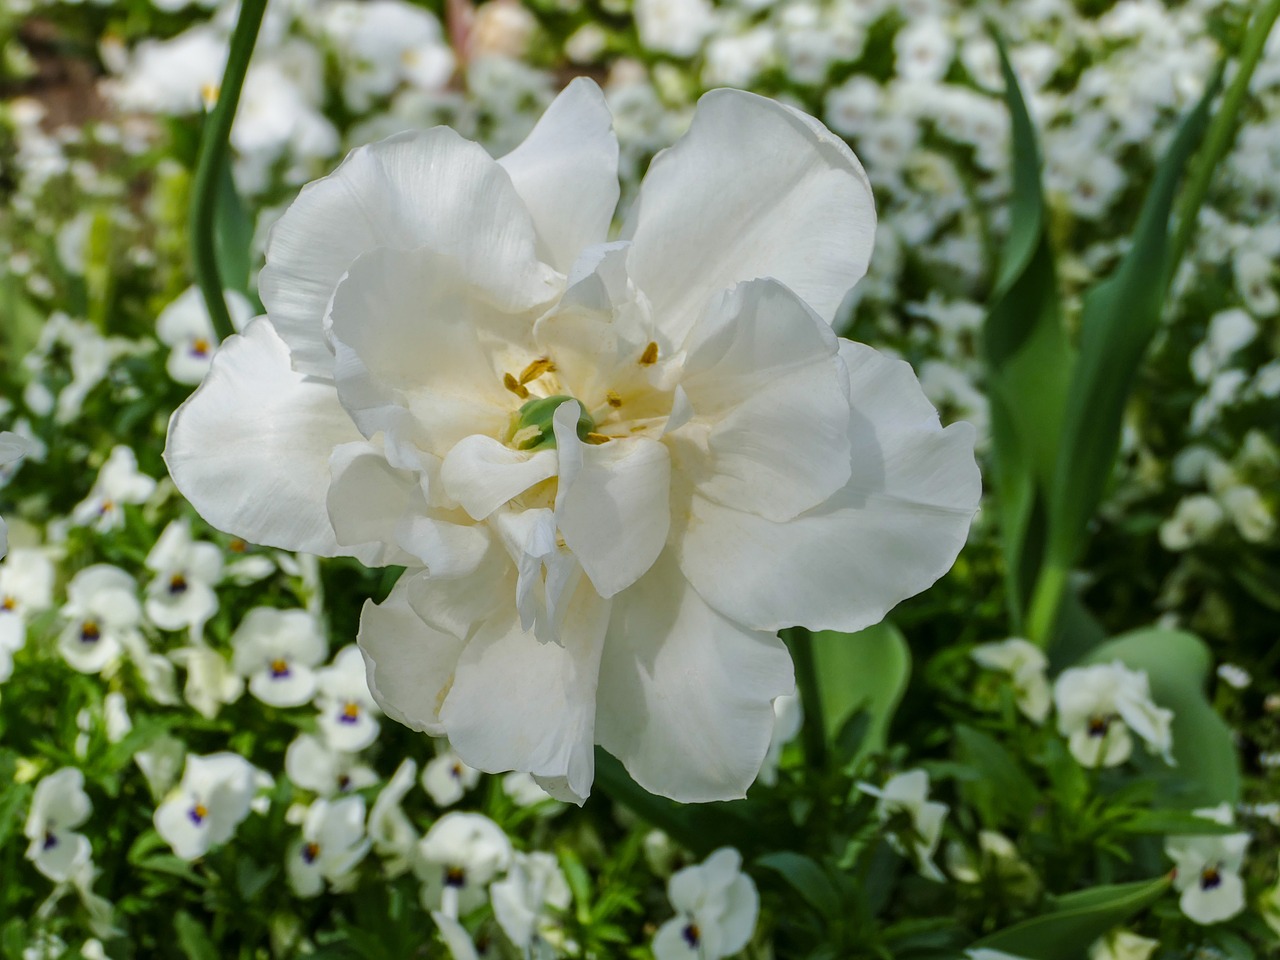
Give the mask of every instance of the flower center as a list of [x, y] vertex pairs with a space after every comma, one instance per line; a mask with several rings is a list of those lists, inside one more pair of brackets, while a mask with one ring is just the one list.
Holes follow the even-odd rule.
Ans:
[[198, 358], [204, 358], [208, 356], [210, 349], [210, 342], [205, 338], [201, 337], [196, 339], [192, 342], [191, 349], [191, 354]]
[[[516, 449], [530, 451], [556, 447], [553, 425], [553, 417], [560, 405], [575, 399], [565, 395], [555, 395], [550, 397], [529, 399], [520, 408], [513, 419], [509, 441]], [[580, 413], [576, 430], [579, 439], [585, 442], [592, 442], [595, 437], [595, 422], [579, 402]]]
[[1116, 719], [1116, 715], [1106, 715], [1096, 714], [1089, 717], [1087, 727], [1088, 735], [1093, 738], [1100, 738], [1105, 737], [1109, 730], [1111, 724]]
[[685, 941], [691, 949], [697, 949], [700, 944], [701, 935], [700, 930], [696, 923], [691, 922], [684, 927], [682, 934]]
[[47, 829], [43, 840], [42, 847], [43, 850], [48, 850], [53, 848], [58, 845], [58, 839], [52, 829]]
[[360, 708], [358, 704], [354, 702], [348, 701], [344, 705], [339, 715], [339, 721], [346, 724], [353, 724], [358, 721], [360, 714]]
[[1218, 866], [1214, 864], [1206, 867], [1201, 871], [1200, 884], [1201, 889], [1206, 891], [1214, 889], [1221, 885], [1222, 879]]
[[308, 864], [312, 864], [318, 858], [320, 851], [320, 847], [315, 841], [305, 843], [301, 852], [303, 860]]
[[272, 679], [281, 679], [286, 678], [290, 675], [290, 671], [288, 662], [280, 657], [272, 660], [269, 666]]
[[456, 888], [465, 887], [466, 879], [465, 871], [462, 867], [450, 866], [445, 868], [444, 877], [444, 882], [446, 886]]
[[99, 640], [101, 636], [101, 632], [97, 623], [92, 620], [87, 620], [82, 623], [80, 634], [81, 641], [87, 643], [93, 643]]
[[7, 595], [0, 599], [0, 612], [13, 612], [17, 607], [17, 602], [14, 597]]
[[195, 825], [200, 826], [207, 817], [209, 812], [207, 807], [201, 802], [197, 801], [190, 809], [188, 815], [190, 819]]
[[180, 573], [175, 573], [170, 579], [168, 589], [169, 593], [176, 596], [185, 593], [189, 586], [185, 576]]

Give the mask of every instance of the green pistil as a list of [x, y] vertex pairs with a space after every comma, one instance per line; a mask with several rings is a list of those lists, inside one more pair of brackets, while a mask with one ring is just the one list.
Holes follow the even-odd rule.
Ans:
[[[517, 449], [533, 451], [556, 446], [553, 422], [555, 412], [561, 404], [575, 399], [565, 395], [556, 395], [551, 397], [530, 399], [521, 406], [514, 420], [511, 435]], [[580, 414], [576, 430], [579, 439], [585, 442], [595, 429], [594, 420], [585, 412], [585, 408], [579, 403]]]

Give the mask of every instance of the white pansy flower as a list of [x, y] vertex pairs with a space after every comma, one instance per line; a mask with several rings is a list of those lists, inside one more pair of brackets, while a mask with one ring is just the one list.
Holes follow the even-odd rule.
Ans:
[[[166, 364], [166, 370], [175, 382], [186, 384], [198, 384], [207, 371], [218, 344], [202, 294], [194, 284], [162, 310], [156, 320], [156, 333], [160, 341], [171, 349]], [[234, 290], [226, 290], [224, 296], [234, 329], [240, 330], [253, 316], [253, 307], [243, 295]]]
[[134, 756], [134, 760], [145, 777], [150, 792], [153, 798], [158, 800], [166, 796], [177, 780], [183, 767], [186, 749], [182, 741], [168, 734], [163, 734], [155, 739], [143, 750], [137, 752]]
[[127, 709], [127, 701], [124, 695], [118, 691], [111, 691], [104, 697], [103, 706], [103, 718], [107, 740], [111, 743], [118, 743], [133, 730], [133, 725]]
[[423, 882], [422, 901], [427, 910], [437, 910], [454, 919], [468, 913], [486, 901], [486, 886], [509, 867], [513, 854], [510, 840], [497, 824], [481, 814], [449, 812], [435, 822], [418, 844], [414, 868], [419, 879]]
[[[1180, 892], [1179, 906], [1185, 915], [1198, 924], [1210, 924], [1227, 920], [1239, 914], [1246, 906], [1244, 882], [1241, 875], [1245, 853], [1252, 838], [1247, 832], [1229, 834], [1174, 836], [1166, 838], [1165, 852], [1175, 863], [1174, 888]], [[1195, 810], [1196, 815], [1223, 825], [1230, 825], [1233, 821], [1231, 807], [1224, 803], [1216, 807]]]
[[1089, 949], [1088, 960], [1149, 960], [1159, 945], [1159, 941], [1142, 936], [1130, 930], [1118, 927], [1094, 942]]
[[322, 739], [309, 734], [300, 734], [287, 748], [285, 758], [285, 773], [295, 785], [324, 797], [360, 789], [378, 783], [377, 773], [360, 761], [355, 753], [336, 750]]
[[1033, 869], [1023, 860], [1016, 845], [1005, 835], [996, 831], [982, 830], [978, 833], [977, 857], [959, 841], [953, 841], [946, 847], [946, 864], [948, 873], [957, 881], [970, 884], [980, 883], [986, 877], [992, 877], [1005, 893], [1024, 902], [1031, 902], [1040, 894], [1041, 884]]
[[156, 482], [153, 478], [139, 471], [134, 451], [128, 446], [118, 445], [112, 449], [87, 497], [71, 511], [71, 521], [77, 525], [90, 526], [102, 533], [122, 527], [124, 522], [123, 504], [140, 504], [146, 501], [155, 490]]
[[338, 0], [325, 5], [321, 17], [322, 29], [335, 48], [342, 66], [342, 95], [348, 106], [357, 111], [366, 111], [375, 98], [390, 95], [402, 82], [429, 91], [443, 89], [455, 70], [455, 57], [444, 37], [439, 21], [431, 12], [394, 0]]
[[1276, 530], [1276, 518], [1257, 488], [1246, 484], [1239, 484], [1227, 489], [1221, 496], [1222, 504], [1242, 538], [1252, 543], [1263, 543], [1269, 540]]
[[351, 883], [353, 870], [368, 852], [370, 843], [364, 834], [365, 805], [362, 797], [350, 796], [334, 801], [318, 799], [311, 804], [303, 824], [301, 838], [292, 845], [287, 855], [287, 872], [291, 888], [298, 896], [306, 898], [317, 896], [324, 890], [326, 883], [335, 890], [342, 890]]
[[279, 707], [299, 706], [309, 702], [317, 690], [317, 679], [313, 669], [323, 662], [327, 653], [327, 644], [316, 619], [306, 611], [257, 607], [247, 613], [231, 637], [233, 669], [247, 680], [249, 692], [264, 703]]
[[244, 681], [232, 668], [227, 658], [217, 651], [202, 643], [198, 643], [173, 650], [169, 655], [174, 662], [185, 668], [186, 678], [183, 693], [185, 699], [198, 713], [209, 719], [215, 717], [223, 705], [235, 702], [243, 693]]
[[413, 759], [405, 759], [379, 793], [369, 813], [367, 831], [374, 850], [383, 860], [383, 870], [390, 877], [400, 876], [411, 866], [419, 835], [402, 807], [403, 800], [414, 785], [418, 766]]
[[1217, 313], [1211, 318], [1204, 341], [1193, 350], [1190, 357], [1190, 366], [1196, 382], [1206, 384], [1228, 367], [1233, 356], [1257, 336], [1258, 324], [1248, 313], [1239, 308], [1231, 308]]
[[1004, 641], [982, 644], [971, 650], [970, 657], [981, 666], [1008, 674], [1012, 680], [1019, 710], [1036, 723], [1043, 723], [1051, 707], [1051, 694], [1046, 674], [1048, 659], [1039, 647], [1022, 638], [1011, 638]]
[[228, 42], [222, 32], [207, 24], [200, 24], [166, 40], [147, 39], [139, 43], [128, 58], [120, 77], [105, 85], [109, 95], [125, 110], [178, 115], [193, 113], [216, 98], [227, 56]]
[[458, 802], [468, 790], [473, 789], [479, 781], [480, 773], [464, 763], [454, 751], [446, 748], [424, 766], [421, 779], [423, 788], [431, 797], [434, 803], [440, 807], [448, 807]]
[[714, 26], [714, 11], [708, 0], [634, 0], [634, 16], [641, 44], [647, 49], [688, 58], [696, 53], [705, 38]]
[[1061, 673], [1054, 684], [1053, 695], [1058, 714], [1058, 730], [1068, 741], [1069, 749], [1078, 762], [1087, 767], [1116, 766], [1128, 759], [1132, 751], [1132, 732], [1144, 741], [1149, 752], [1161, 756], [1170, 763], [1172, 712], [1155, 704], [1151, 697], [1147, 673], [1130, 669], [1118, 660], [1111, 663], [1072, 668]]
[[618, 242], [606, 242], [617, 196], [617, 147], [600, 90], [581, 79], [567, 87], [520, 148], [497, 162], [447, 128], [403, 134], [355, 151], [333, 175], [308, 187], [274, 227], [260, 286], [269, 313], [220, 348], [207, 379], [173, 419], [166, 456], [177, 485], [209, 522], [259, 544], [410, 567], [385, 602], [364, 608], [360, 637], [376, 699], [399, 722], [447, 738], [467, 764], [483, 771], [529, 771], [559, 798], [581, 801], [591, 790], [596, 743], [615, 754], [646, 789], [686, 801], [740, 797], [758, 773], [773, 730], [773, 699], [794, 689], [790, 659], [775, 631], [793, 624], [850, 631], [867, 626], [944, 573], [963, 544], [980, 494], [970, 426], [942, 428], [907, 364], [835, 337], [828, 323], [869, 260], [875, 218], [866, 174], [846, 146], [815, 121], [777, 103], [733, 90], [706, 94], [685, 137], [652, 164]]
[[35, 548], [14, 549], [0, 563], [0, 683], [11, 676], [13, 667], [13, 654], [24, 647], [26, 640], [27, 624], [31, 617], [47, 609], [52, 605], [55, 570], [49, 555], [43, 550]]
[[553, 918], [547, 911], [564, 911], [570, 906], [571, 891], [554, 855], [543, 852], [515, 852], [507, 877], [492, 883], [490, 897], [496, 920], [511, 942], [527, 956], [554, 926]]
[[[29, 452], [30, 446], [28, 442], [18, 434], [8, 431], [0, 431], [0, 468], [10, 467], [18, 462]], [[0, 516], [0, 558], [4, 557], [7, 552], [8, 546], [7, 528], [4, 519]]]
[[188, 521], [178, 519], [167, 526], [146, 558], [146, 566], [156, 574], [147, 588], [144, 609], [150, 620], [163, 630], [177, 630], [187, 626], [197, 637], [204, 624], [217, 611], [218, 603], [213, 587], [222, 574], [223, 558], [221, 550], [212, 543], [193, 540]]
[[514, 771], [503, 776], [502, 781], [503, 792], [519, 807], [527, 807], [550, 801], [558, 807], [558, 802], [538, 784], [536, 778], [526, 772]]
[[24, 832], [30, 842], [26, 854], [40, 872], [54, 882], [68, 881], [79, 868], [90, 861], [91, 851], [89, 839], [74, 830], [88, 820], [93, 805], [84, 790], [84, 777], [80, 770], [67, 767], [45, 776], [36, 786]]
[[877, 798], [876, 813], [881, 824], [888, 824], [904, 815], [909, 819], [905, 838], [895, 830], [888, 837], [890, 844], [899, 852], [913, 860], [924, 878], [941, 882], [945, 878], [932, 859], [940, 841], [943, 821], [949, 809], [947, 804], [928, 800], [929, 778], [925, 770], [917, 769], [894, 775], [880, 789], [864, 782], [857, 785], [861, 791]]
[[349, 752], [360, 751], [374, 742], [380, 728], [377, 718], [379, 709], [369, 689], [367, 681], [364, 661], [359, 650], [353, 645], [344, 648], [336, 655], [331, 665], [318, 671], [318, 691], [315, 701], [319, 711], [318, 724], [327, 743], [334, 749]]
[[154, 827], [179, 857], [190, 861], [202, 856], [212, 847], [227, 842], [250, 811], [252, 801], [261, 784], [261, 773], [241, 756], [226, 751], [205, 756], [188, 755], [181, 783], [158, 807], [154, 815]]
[[757, 780], [768, 786], [776, 784], [779, 763], [781, 759], [783, 749], [799, 734], [803, 724], [803, 708], [797, 695], [783, 695], [776, 698], [773, 704], [774, 714], [774, 724], [768, 749]]
[[675, 872], [668, 881], [668, 898], [678, 914], [660, 926], [654, 937], [652, 948], [656, 960], [716, 960], [736, 954], [746, 946], [753, 934], [759, 910], [758, 892], [751, 878], [741, 871], [741, 857], [737, 850], [727, 847], [714, 851], [703, 863]]
[[1171, 551], [1182, 551], [1206, 541], [1221, 525], [1226, 515], [1216, 499], [1206, 494], [1194, 494], [1183, 498], [1178, 502], [1173, 515], [1160, 525], [1158, 535], [1162, 546]]
[[143, 610], [137, 598], [137, 586], [133, 577], [124, 570], [109, 564], [95, 564], [78, 571], [67, 586], [68, 601], [61, 610], [61, 615], [67, 622], [59, 637], [59, 651], [72, 668], [83, 673], [98, 673], [117, 661], [125, 650], [126, 640], [144, 643], [139, 632]]

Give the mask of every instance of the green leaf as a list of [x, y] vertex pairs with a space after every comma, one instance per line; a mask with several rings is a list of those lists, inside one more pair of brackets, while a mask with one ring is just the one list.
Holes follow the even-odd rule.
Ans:
[[999, 950], [1018, 956], [1033, 957], [1037, 960], [1078, 960], [1087, 955], [1089, 946], [1097, 939], [1159, 899], [1171, 885], [1171, 877], [1166, 876], [1153, 880], [1119, 885], [1101, 886], [1057, 898], [1049, 912], [1019, 923], [981, 939], [972, 947]]
[[1054, 258], [1050, 242], [1041, 185], [1041, 157], [1035, 131], [1002, 40], [996, 35], [1011, 122], [1013, 180], [1009, 232], [1004, 245], [982, 335], [993, 443], [993, 481], [998, 490], [1008, 595], [1015, 631], [1019, 628], [1043, 548], [1047, 496], [1051, 485], [1073, 358], [1063, 325]]
[[1239, 761], [1230, 729], [1209, 703], [1204, 690], [1214, 662], [1208, 647], [1196, 636], [1181, 631], [1150, 628], [1123, 635], [1092, 651], [1083, 664], [1107, 663], [1118, 660], [1131, 668], [1147, 672], [1154, 702], [1173, 711], [1172, 732], [1172, 753], [1177, 765], [1169, 770], [1160, 759], [1135, 752], [1134, 757], [1146, 775], [1160, 780], [1162, 798], [1171, 805], [1188, 808], [1214, 805], [1224, 801], [1234, 804], [1240, 799]]
[[1122, 829], [1127, 834], [1164, 836], [1171, 835], [1222, 835], [1240, 832], [1239, 825], [1222, 824], [1204, 817], [1200, 817], [1189, 811], [1161, 809], [1137, 810], [1124, 821]]
[[4, 846], [17, 825], [21, 811], [26, 807], [28, 799], [33, 789], [30, 784], [11, 784], [0, 798], [0, 849]]
[[900, 631], [887, 621], [853, 634], [825, 631], [812, 633], [813, 654], [820, 683], [820, 694], [827, 738], [837, 744], [848, 720], [861, 710], [865, 710], [869, 718], [868, 728], [859, 741], [854, 755], [842, 759], [849, 764], [870, 753], [884, 749], [891, 720], [905, 690], [910, 676], [911, 660], [908, 646]]
[[250, 276], [254, 224], [235, 186], [230, 163], [223, 163], [217, 189], [215, 231], [215, 245], [220, 278], [226, 288], [251, 296]]
[[1210, 83], [1198, 105], [1187, 115], [1159, 165], [1142, 207], [1129, 250], [1113, 274], [1086, 294], [1083, 304], [1078, 358], [1070, 385], [1049, 506], [1049, 537], [1045, 564], [1066, 571], [1075, 561], [1084, 542], [1087, 526], [1102, 498], [1118, 452], [1124, 410], [1146, 350], [1158, 326], [1165, 299], [1165, 278], [1169, 269], [1169, 217], [1176, 190], [1187, 160], [1202, 138], [1218, 83]]
[[174, 918], [174, 927], [179, 947], [188, 960], [219, 960], [219, 954], [203, 925], [186, 911], [179, 911]]
[[960, 789], [983, 814], [988, 826], [995, 827], [1011, 820], [1018, 823], [1026, 822], [1039, 800], [1039, 792], [1035, 784], [1010, 752], [989, 735], [971, 727], [960, 724], [954, 732], [962, 760], [979, 774], [975, 780], [960, 782]]
[[825, 919], [835, 919], [846, 913], [838, 889], [822, 866], [812, 858], [790, 851], [780, 851], [756, 859], [756, 865], [775, 871]]

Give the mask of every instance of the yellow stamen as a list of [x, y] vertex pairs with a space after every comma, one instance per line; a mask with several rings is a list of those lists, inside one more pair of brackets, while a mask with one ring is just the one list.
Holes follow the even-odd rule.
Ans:
[[612, 438], [608, 436], [593, 432], [591, 432], [586, 435], [585, 440], [588, 444], [598, 445], [609, 442]]
[[518, 381], [521, 386], [539, 378], [544, 374], [555, 370], [555, 365], [549, 358], [543, 357], [531, 362], [521, 373]]
[[643, 366], [651, 366], [657, 361], [658, 355], [658, 347], [657, 343], [651, 341], [646, 347], [639, 360], [639, 364]]
[[15, 599], [11, 596], [5, 595], [0, 602], [0, 610], [8, 612], [16, 609], [17, 603]]
[[503, 374], [503, 386], [522, 400], [529, 398], [529, 392], [527, 388], [513, 376], [509, 373]]
[[611, 390], [606, 393], [606, 401], [609, 406], [614, 408], [618, 408], [622, 406], [623, 402], [622, 398], [616, 391]]

